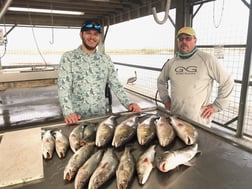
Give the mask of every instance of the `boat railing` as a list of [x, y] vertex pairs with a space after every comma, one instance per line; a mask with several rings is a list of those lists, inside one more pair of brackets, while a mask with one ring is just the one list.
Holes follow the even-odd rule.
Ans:
[[[161, 103], [158, 93], [156, 84], [158, 76], [162, 68], [157, 68], [131, 64], [124, 63], [114, 62], [115, 68], [116, 68], [119, 80], [123, 83], [126, 89], [148, 98], [155, 101], [156, 104]], [[230, 130], [236, 132], [237, 130], [237, 122], [239, 114], [240, 93], [242, 84], [241, 80], [236, 79], [235, 82], [233, 93], [231, 97], [227, 108], [220, 112], [216, 113], [213, 120], [213, 123]], [[245, 132], [242, 134], [251, 138], [252, 138], [252, 117], [250, 116], [252, 112], [252, 80], [249, 83], [249, 88], [247, 104], [247, 110], [246, 112], [243, 131]], [[137, 73], [137, 80], [133, 83], [127, 84], [127, 79], [134, 76], [134, 71], [138, 72]], [[212, 97], [213, 99], [217, 93], [217, 89], [214, 93]], [[217, 85], [217, 83], [214, 84]]]

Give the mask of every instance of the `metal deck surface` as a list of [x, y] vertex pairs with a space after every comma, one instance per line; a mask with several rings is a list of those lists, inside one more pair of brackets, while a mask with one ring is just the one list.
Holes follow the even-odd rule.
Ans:
[[[146, 184], [142, 186], [138, 184], [136, 176], [129, 187], [131, 189], [152, 189], [155, 187], [159, 189], [235, 189], [239, 188], [246, 189], [251, 189], [252, 161], [252, 153], [244, 150], [235, 144], [200, 127], [196, 127], [199, 133], [199, 140], [198, 138], [199, 150], [203, 153], [196, 157], [194, 162], [194, 166], [188, 167], [183, 165], [167, 173], [162, 173], [155, 168], [152, 172]], [[14, 121], [15, 113], [26, 115], [26, 122], [30, 122], [31, 127], [50, 128], [60, 128], [68, 135], [74, 126], [67, 126], [61, 121], [53, 123], [49, 123], [45, 117], [33, 119], [40, 111], [41, 116], [43, 111], [47, 111], [47, 115], [51, 114], [51, 120], [56, 116], [58, 120], [62, 119], [60, 111], [57, 102], [57, 95], [54, 87], [49, 87], [44, 90], [39, 88], [33, 91], [33, 99], [27, 94], [32, 94], [28, 92], [13, 93], [14, 96], [5, 94], [3, 97], [1, 94], [1, 100], [3, 100], [2, 111], [8, 106], [9, 111], [9, 119], [3, 119], [9, 121], [9, 127], [14, 128], [19, 125]], [[73, 153], [70, 149], [64, 159], [58, 159], [55, 152], [52, 160], [43, 160], [44, 178], [22, 184], [10, 186], [4, 188], [37, 189], [51, 188], [56, 189], [74, 189], [74, 182], [65, 182], [63, 179], [63, 172], [67, 162]], [[129, 96], [138, 102], [144, 109], [154, 104], [138, 97]], [[110, 181], [105, 184], [101, 189], [115, 189], [117, 184], [114, 176]], [[145, 148], [139, 146], [135, 139], [131, 142], [138, 149], [133, 152], [136, 159]], [[180, 140], [178, 138], [169, 149], [176, 149], [183, 146]], [[116, 103], [116, 99], [114, 99], [114, 111], [125, 111], [124, 108]], [[123, 149], [115, 149], [117, 156], [120, 157]], [[33, 104], [25, 110], [25, 103]], [[36, 108], [48, 106], [38, 112]], [[2, 141], [5, 132], [2, 129]], [[0, 175], [3, 179], [6, 175]], [[19, 160], [17, 164], [21, 163]]]
[[[198, 138], [199, 149], [202, 153], [194, 158], [194, 166], [189, 167], [182, 165], [167, 173], [162, 173], [155, 168], [153, 170], [148, 180], [145, 185], [139, 185], [136, 176], [129, 187], [132, 189], [153, 189], [153, 187], [160, 189], [220, 189], [235, 189], [239, 188], [246, 189], [251, 189], [252, 161], [252, 154], [237, 147], [231, 144], [219, 137], [201, 128], [196, 127], [199, 133], [199, 140]], [[69, 150], [65, 159], [60, 159], [59, 160], [55, 152], [52, 160], [43, 160], [44, 170], [44, 178], [36, 181], [35, 183], [27, 183], [5, 188], [37, 189], [51, 188], [56, 189], [70, 189], [74, 188], [74, 181], [66, 182], [63, 179], [63, 175], [64, 169], [69, 159], [73, 154], [71, 150]], [[133, 154], [135, 159], [148, 147], [141, 147], [134, 138], [131, 143], [134, 149]], [[116, 180], [114, 176], [112, 179], [102, 186], [102, 189], [116, 189]], [[177, 149], [185, 146], [178, 138], [177, 138], [173, 144], [166, 149]], [[53, 126], [53, 128], [61, 128], [65, 134], [69, 134], [73, 128], [73, 126]], [[114, 150], [119, 158], [123, 150], [122, 148], [114, 149]], [[43, 128], [52, 128], [49, 124]]]

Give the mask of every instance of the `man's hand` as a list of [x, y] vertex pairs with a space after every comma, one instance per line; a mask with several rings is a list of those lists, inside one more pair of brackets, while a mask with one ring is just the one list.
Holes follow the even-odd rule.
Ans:
[[128, 106], [128, 111], [139, 112], [141, 112], [142, 111], [139, 105], [135, 103], [133, 103]]
[[81, 116], [75, 113], [73, 113], [69, 114], [69, 115], [65, 117], [65, 123], [68, 124], [77, 124], [81, 117]]
[[168, 110], [170, 110], [171, 106], [171, 103], [169, 102], [165, 102], [167, 103], [164, 103], [165, 108]]
[[203, 106], [201, 107], [202, 111], [201, 117], [205, 119], [207, 119], [211, 117], [215, 112], [215, 110], [212, 104], [209, 105], [205, 106]]

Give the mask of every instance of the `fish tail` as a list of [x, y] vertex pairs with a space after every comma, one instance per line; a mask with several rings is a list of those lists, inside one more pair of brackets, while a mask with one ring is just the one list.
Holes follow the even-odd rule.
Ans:
[[64, 158], [65, 154], [62, 152], [59, 153], [59, 158]]
[[121, 184], [118, 184], [117, 188], [120, 189], [126, 189], [125, 185]]
[[44, 152], [43, 155], [44, 159], [48, 160], [50, 155], [48, 152]]
[[65, 174], [64, 179], [64, 180], [69, 181], [71, 181], [72, 177], [71, 179], [71, 170], [70, 170]]
[[48, 159], [52, 159], [52, 155], [48, 152], [46, 152], [44, 157], [46, 158], [44, 159], [50, 160]]

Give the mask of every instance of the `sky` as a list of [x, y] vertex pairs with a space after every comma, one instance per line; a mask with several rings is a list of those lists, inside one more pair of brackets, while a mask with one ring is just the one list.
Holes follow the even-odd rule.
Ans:
[[[218, 44], [223, 43], [244, 43], [246, 38], [246, 29], [248, 14], [248, 8], [243, 4], [241, 0], [217, 0], [214, 2], [205, 3], [197, 14], [194, 19], [194, 23], [199, 42], [206, 44], [210, 42]], [[135, 49], [152, 48], [172, 48], [174, 39], [174, 27], [169, 20], [165, 24], [160, 25], [155, 22], [152, 15], [110, 26], [108, 34], [105, 43], [106, 49], [127, 49], [131, 48]], [[77, 47], [81, 42], [79, 35], [79, 29], [71, 30], [67, 29], [37, 28], [31, 28], [17, 27], [9, 34], [7, 40], [8, 40], [7, 47], [8, 50], [15, 49], [36, 49], [38, 46], [40, 50], [69, 50]], [[175, 14], [175, 10], [170, 10], [169, 14], [174, 20]], [[163, 19], [163, 12], [158, 14], [159, 18]], [[4, 30], [4, 34], [9, 28], [0, 27]], [[242, 37], [230, 38], [234, 35], [239, 35]], [[210, 35], [206, 35], [206, 31], [211, 34], [211, 39], [208, 39]], [[0, 47], [0, 56], [3, 51], [3, 47]], [[51, 45], [52, 37], [54, 42]], [[226, 31], [230, 32], [228, 35]]]
[[[164, 35], [168, 35], [170, 28], [175, 28], [168, 22], [163, 25], [156, 24], [152, 16], [149, 16], [133, 20], [119, 24], [113, 25], [109, 27], [109, 31], [106, 37], [105, 46], [112, 49], [121, 48], [160, 48], [160, 46], [166, 47], [166, 44], [164, 42]], [[79, 29], [63, 29], [41, 28], [33, 28], [16, 27], [8, 36], [8, 47], [11, 49], [31, 49], [35, 47], [36, 41], [41, 49], [69, 49], [77, 47], [80, 44]], [[162, 18], [163, 14], [159, 14], [160, 18]], [[54, 44], [50, 44], [50, 41], [54, 41]], [[8, 31], [9, 27], [5, 30]]]

